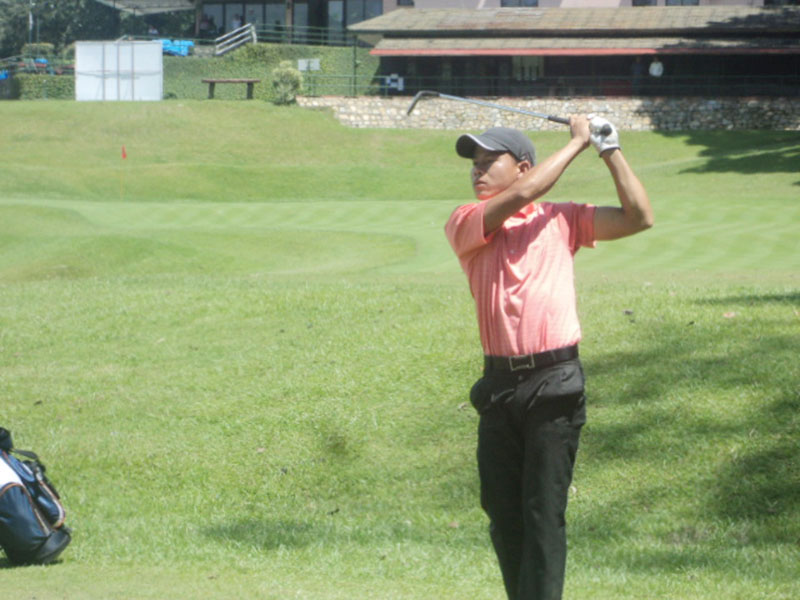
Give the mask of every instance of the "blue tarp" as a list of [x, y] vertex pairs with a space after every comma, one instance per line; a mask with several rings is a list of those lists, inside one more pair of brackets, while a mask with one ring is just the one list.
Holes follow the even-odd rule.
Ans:
[[190, 40], [177, 40], [161, 39], [162, 46], [164, 54], [179, 56], [188, 56], [194, 44], [194, 42]]

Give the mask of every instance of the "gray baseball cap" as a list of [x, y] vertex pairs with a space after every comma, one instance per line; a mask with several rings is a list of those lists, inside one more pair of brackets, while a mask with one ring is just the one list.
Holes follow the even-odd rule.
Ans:
[[515, 129], [503, 127], [493, 127], [479, 135], [465, 134], [459, 137], [456, 143], [456, 150], [459, 156], [466, 158], [473, 158], [475, 147], [479, 146], [491, 152], [510, 152], [518, 161], [527, 160], [533, 165], [536, 160], [535, 147], [527, 135]]

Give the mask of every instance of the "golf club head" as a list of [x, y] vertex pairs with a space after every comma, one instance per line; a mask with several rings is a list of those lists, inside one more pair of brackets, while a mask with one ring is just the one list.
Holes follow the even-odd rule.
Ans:
[[424, 97], [438, 97], [440, 96], [439, 92], [422, 90], [417, 93], [412, 100], [412, 101], [407, 110], [407, 116], [410, 115], [413, 110], [420, 99]]

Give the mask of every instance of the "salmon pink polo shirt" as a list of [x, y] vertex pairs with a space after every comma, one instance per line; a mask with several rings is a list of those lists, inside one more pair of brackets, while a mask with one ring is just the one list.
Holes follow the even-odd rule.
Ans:
[[502, 226], [487, 236], [483, 235], [483, 218], [487, 200], [457, 207], [445, 226], [445, 233], [467, 276], [475, 302], [483, 354], [497, 356], [512, 356], [537, 353], [577, 344], [582, 337], [577, 313], [574, 279], [574, 255], [581, 246], [594, 247], [594, 205], [572, 203], [533, 203], [505, 221]]

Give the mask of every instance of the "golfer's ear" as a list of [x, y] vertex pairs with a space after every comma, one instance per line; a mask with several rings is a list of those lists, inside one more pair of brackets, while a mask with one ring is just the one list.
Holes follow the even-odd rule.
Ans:
[[530, 161], [526, 160], [522, 160], [517, 163], [517, 167], [520, 175], [524, 173], [529, 170], [532, 166]]

